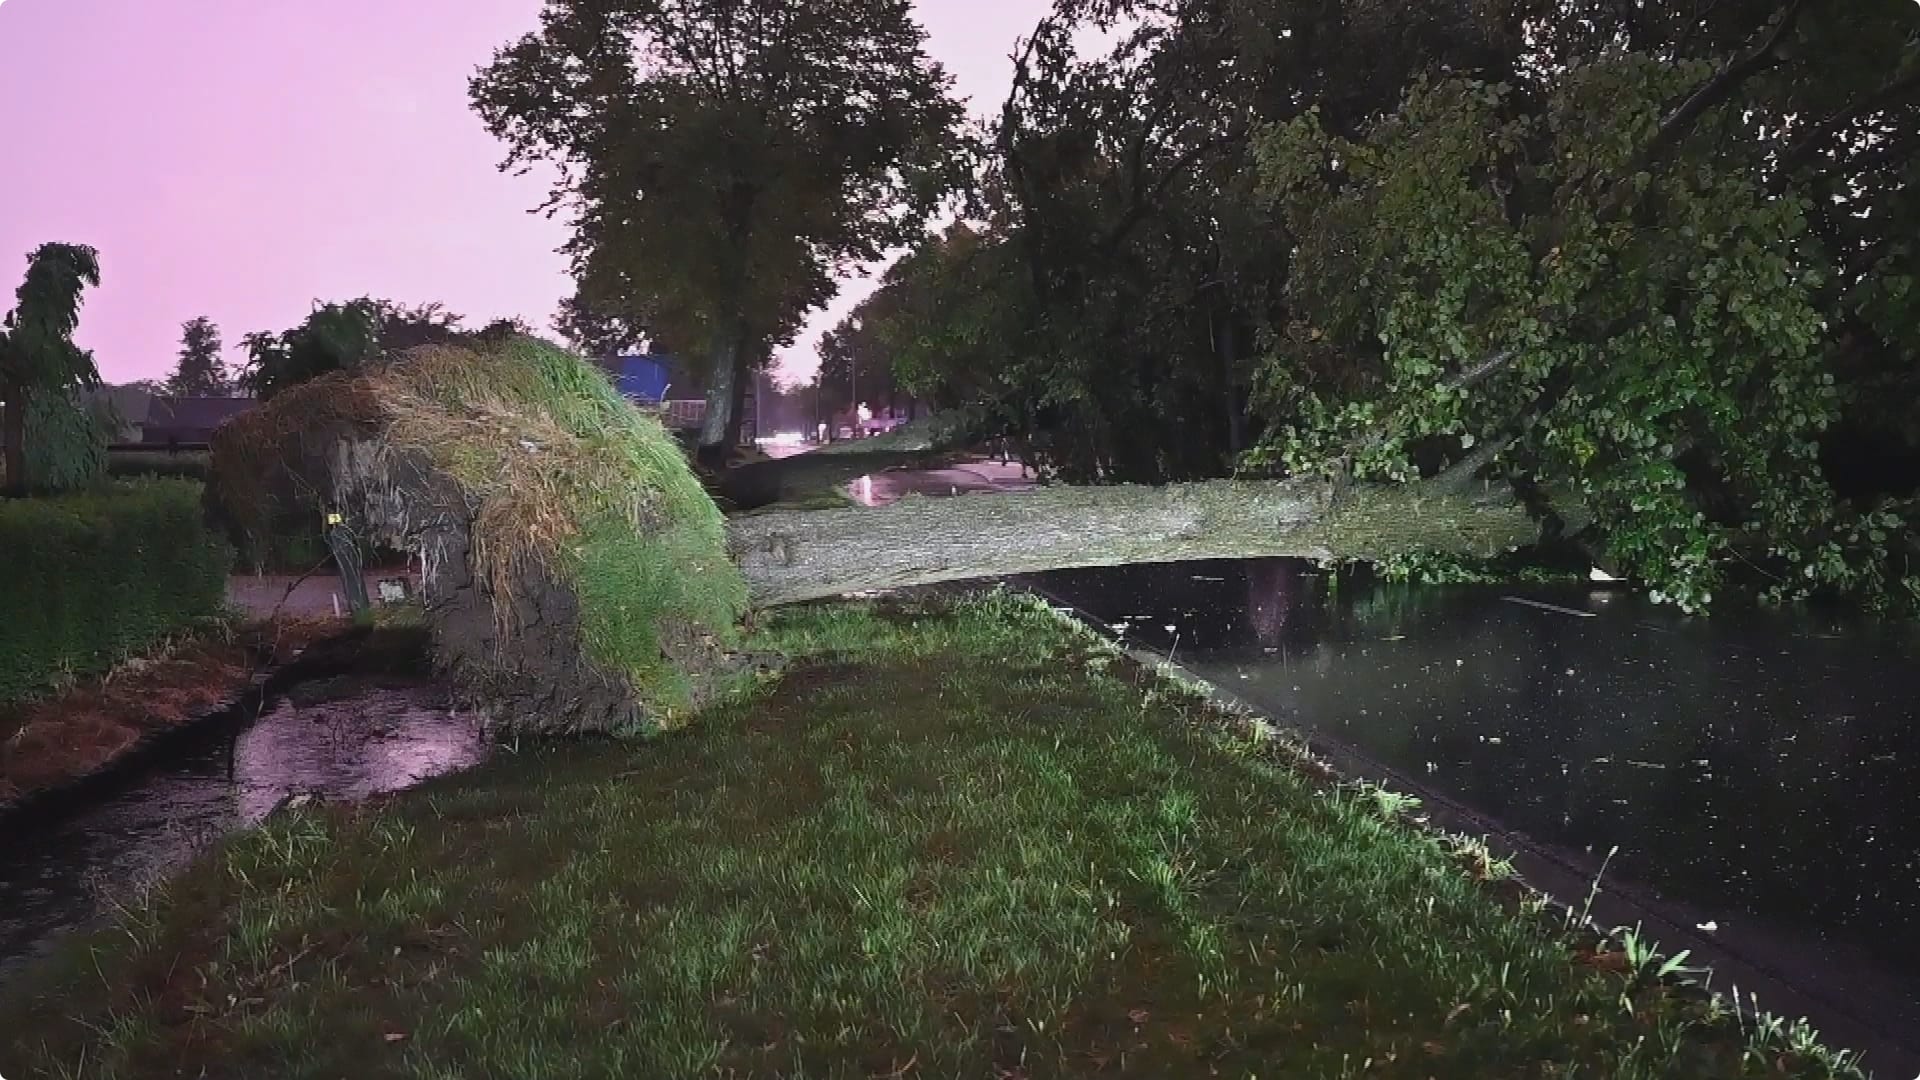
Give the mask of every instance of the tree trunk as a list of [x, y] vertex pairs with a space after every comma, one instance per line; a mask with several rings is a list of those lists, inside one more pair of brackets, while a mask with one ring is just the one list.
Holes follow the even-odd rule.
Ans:
[[725, 444], [729, 452], [740, 445], [745, 418], [745, 405], [748, 388], [753, 383], [755, 376], [747, 370], [750, 365], [746, 359], [748, 354], [743, 350], [733, 383], [733, 394]]
[[1224, 397], [1227, 414], [1228, 447], [1231, 456], [1236, 459], [1246, 447], [1245, 416], [1239, 389], [1237, 344], [1233, 317], [1231, 311], [1222, 318], [1219, 326], [1218, 345], [1223, 372]]
[[697, 454], [702, 464], [715, 468], [722, 467], [731, 451], [733, 437], [737, 437], [738, 430], [735, 420], [739, 363], [742, 352], [742, 335], [737, 328], [729, 327], [718, 331], [714, 342], [711, 369], [706, 396], [707, 405], [699, 440]]
[[0, 399], [5, 401], [4, 408], [0, 408], [0, 447], [3, 447], [4, 483], [0, 485], [0, 492], [25, 494], [27, 488], [25, 470], [25, 431], [26, 397], [22, 388], [14, 387], [0, 391]]
[[729, 550], [748, 580], [752, 602], [761, 608], [860, 591], [1077, 567], [1272, 556], [1373, 559], [1420, 550], [1490, 557], [1538, 540], [1540, 528], [1507, 487], [1469, 493], [1461, 476], [1450, 475], [1403, 487], [1337, 488], [1320, 480], [1222, 481], [1161, 487], [1047, 487], [1030, 492], [941, 498], [910, 497], [886, 508], [800, 512], [778, 511], [733, 519], [728, 524]]
[[[481, 427], [505, 426], [506, 437], [473, 434], [469, 406], [437, 405], [416, 387], [432, 373], [406, 361], [318, 379], [287, 391], [214, 433], [208, 489], [209, 510], [246, 534], [264, 530], [272, 506], [316, 505], [339, 513], [371, 540], [419, 554], [424, 610], [438, 661], [467, 695], [488, 702], [494, 725], [521, 732], [598, 732], [657, 728], [737, 687], [764, 659], [730, 648], [714, 628], [630, 590], [619, 616], [651, 625], [655, 640], [638, 653], [608, 658], [591, 647], [579, 576], [557, 549], [507, 560], [486, 548], [529, 516], [518, 488], [471, 484], [450, 468], [469, 438], [484, 439], [528, 461], [499, 460], [531, 477], [568, 475], [577, 460], [515, 433], [516, 422], [537, 435], [559, 425], [536, 422], [550, 403], [535, 395], [501, 403]], [[768, 512], [727, 522], [724, 553], [710, 531], [673, 550], [685, 573], [731, 576], [722, 559], [734, 560], [756, 605], [766, 607], [857, 591], [1084, 566], [1242, 557], [1372, 558], [1420, 550], [1492, 555], [1535, 540], [1539, 530], [1507, 486], [1485, 487], [1475, 477], [1499, 447], [1488, 442], [1434, 480], [1397, 487], [1354, 487], [1317, 480], [1225, 481], [1163, 487], [1044, 488], [1031, 493], [907, 499], [885, 509]], [[937, 453], [967, 440], [959, 417], [932, 417], [917, 426], [779, 463], [790, 470], [871, 468], [875, 455]], [[611, 465], [640, 489], [689, 481], [677, 453], [622, 454]], [[666, 537], [645, 521], [636, 524], [641, 541]], [[475, 355], [455, 363], [504, 365], [510, 360]], [[645, 427], [633, 436], [640, 447], [663, 435]], [[654, 666], [678, 679], [638, 682]], [[399, 399], [427, 402], [409, 413], [392, 406]], [[503, 394], [519, 384], [495, 374]]]

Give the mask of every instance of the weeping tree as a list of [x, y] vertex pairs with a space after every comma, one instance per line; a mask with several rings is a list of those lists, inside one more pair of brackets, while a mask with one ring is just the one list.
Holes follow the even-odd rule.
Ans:
[[[100, 385], [92, 353], [73, 343], [84, 288], [100, 284], [97, 251], [82, 245], [45, 244], [28, 255], [28, 273], [16, 293], [16, 303], [0, 329], [0, 400], [5, 406], [0, 431], [4, 436], [5, 488], [15, 493], [51, 486], [71, 486], [98, 471], [88, 465], [102, 452], [93, 446], [93, 428], [74, 395]], [[64, 438], [47, 445], [50, 452], [66, 446], [73, 452], [40, 454], [44, 467], [36, 472], [28, 445], [29, 432], [36, 427], [53, 438], [79, 430], [80, 438]]]
[[902, 0], [548, 0], [540, 30], [503, 49], [472, 83], [473, 103], [491, 130], [508, 144], [508, 166], [548, 162], [561, 172], [551, 203], [570, 212], [576, 234], [568, 246], [581, 291], [575, 305], [595, 326], [634, 326], [707, 355], [708, 408], [700, 441], [703, 457], [719, 463], [740, 432], [739, 402], [751, 365], [791, 338], [803, 317], [831, 297], [838, 273], [909, 242], [961, 176], [960, 106], [950, 95], [950, 78], [923, 53], [924, 35]]

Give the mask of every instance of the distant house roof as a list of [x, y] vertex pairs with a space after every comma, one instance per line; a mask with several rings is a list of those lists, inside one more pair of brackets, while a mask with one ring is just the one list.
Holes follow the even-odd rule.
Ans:
[[124, 443], [139, 441], [144, 424], [149, 414], [154, 394], [148, 386], [137, 384], [116, 386], [108, 385], [86, 392], [85, 397], [95, 407], [103, 406], [108, 409], [115, 426], [109, 437], [109, 442]]
[[142, 431], [142, 441], [151, 444], [161, 443], [201, 444], [209, 441], [213, 430], [232, 417], [255, 407], [259, 403], [253, 398], [171, 396], [155, 396], [152, 401]]

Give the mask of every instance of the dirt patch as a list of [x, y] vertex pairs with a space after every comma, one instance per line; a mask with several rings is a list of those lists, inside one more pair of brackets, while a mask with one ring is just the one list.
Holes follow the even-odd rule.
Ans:
[[340, 633], [346, 624], [334, 620], [288, 619], [252, 626], [235, 632], [217, 631], [122, 664], [110, 672], [48, 697], [9, 706], [0, 713], [0, 811], [21, 800], [93, 775], [157, 736], [178, 729], [234, 703], [263, 669], [285, 663], [318, 640]]

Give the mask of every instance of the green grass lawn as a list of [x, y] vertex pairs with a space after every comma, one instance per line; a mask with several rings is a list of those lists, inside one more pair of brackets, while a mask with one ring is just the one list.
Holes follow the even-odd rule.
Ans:
[[706, 714], [691, 730], [640, 743], [523, 744], [477, 770], [368, 807], [293, 813], [234, 840], [107, 932], [71, 947], [0, 1007], [0, 1074], [19, 1075], [418, 1078], [625, 1076], [991, 1077], [1650, 1077], [1830, 1075], [1823, 1059], [1744, 1038], [1731, 1016], [1580, 951], [1477, 877], [1449, 843], [1395, 820], [1393, 799], [1327, 784], [1269, 741], [1238, 733], [1192, 696], [1139, 675], [1033, 604], [1001, 596], [941, 610], [844, 604], [782, 614], [758, 633], [797, 661], [757, 698]]

